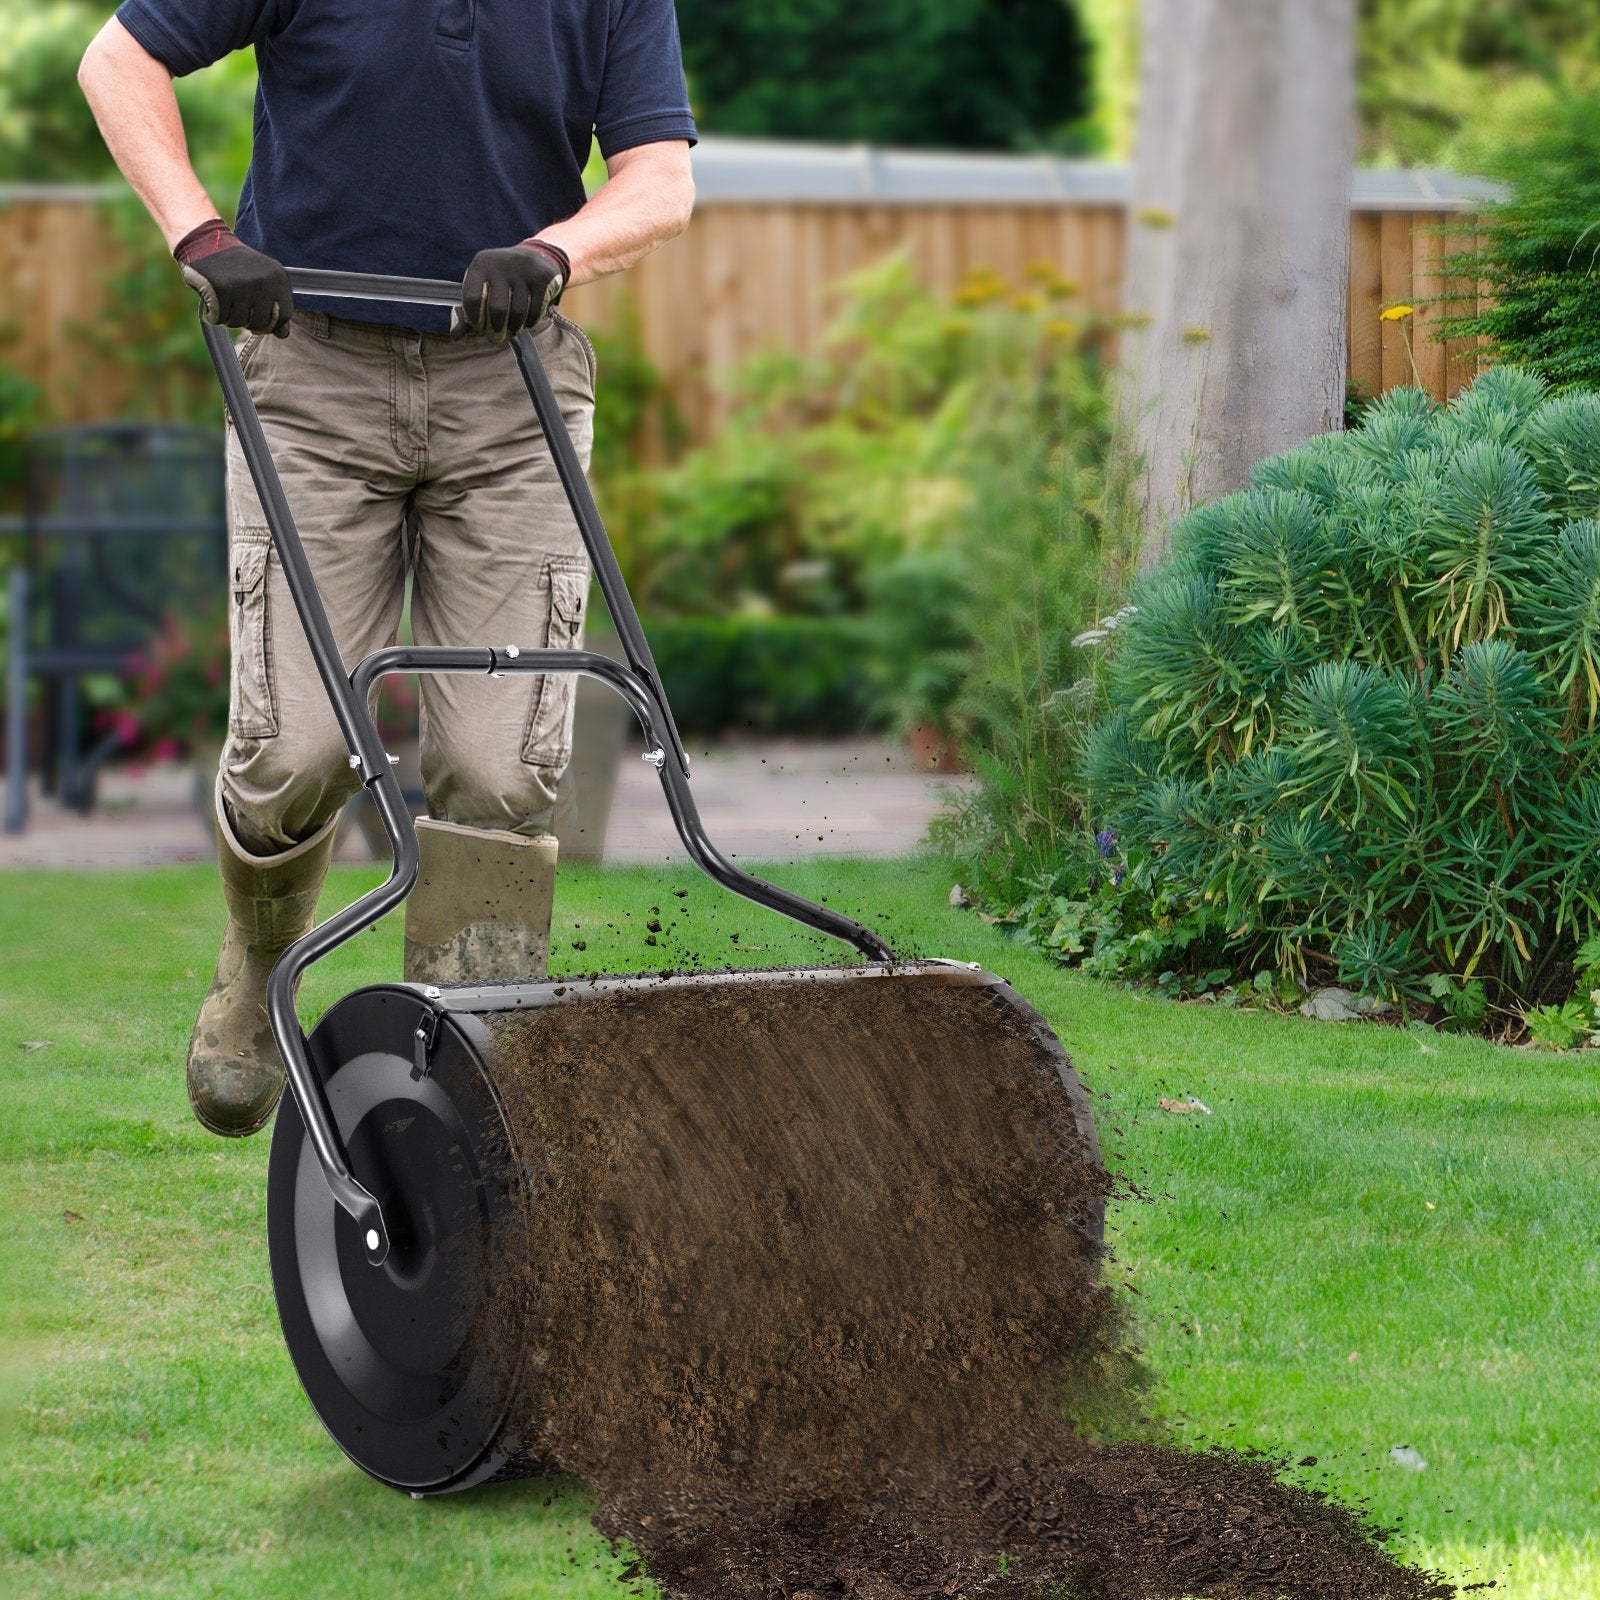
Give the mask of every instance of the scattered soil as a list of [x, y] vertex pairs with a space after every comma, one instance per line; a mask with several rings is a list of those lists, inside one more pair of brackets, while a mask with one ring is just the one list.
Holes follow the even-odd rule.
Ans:
[[1455, 1591], [1390, 1559], [1377, 1532], [1317, 1493], [1278, 1482], [1271, 1463], [1141, 1441], [1096, 1444], [1089, 1435], [1133, 1431], [1142, 1375], [1101, 1268], [1100, 1220], [1110, 1187], [1066, 1060], [1036, 1017], [994, 987], [902, 977], [658, 984], [484, 1021], [495, 1030], [500, 1082], [529, 1182], [527, 1265], [495, 1294], [503, 1355], [522, 1373], [527, 1453], [594, 1486], [601, 1531], [632, 1546], [665, 1593], [701, 1600], [898, 1600], [901, 1596], [1157, 1600], [1199, 1595], [1334, 1600], [1418, 1600]]

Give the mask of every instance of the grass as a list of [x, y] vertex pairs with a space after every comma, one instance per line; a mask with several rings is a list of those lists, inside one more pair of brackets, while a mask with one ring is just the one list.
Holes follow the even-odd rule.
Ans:
[[[1163, 1412], [1188, 1434], [1319, 1458], [1302, 1476], [1332, 1485], [1406, 1531], [1408, 1549], [1463, 1576], [1500, 1578], [1506, 1600], [1600, 1598], [1595, 1451], [1600, 1405], [1591, 1347], [1600, 1300], [1600, 1134], [1593, 1055], [1545, 1056], [1403, 1029], [1345, 1028], [1174, 1004], [1096, 985], [1051, 966], [943, 903], [948, 873], [931, 860], [782, 868], [783, 881], [875, 922], [903, 951], [975, 959], [1006, 975], [1046, 1013], [1094, 1089], [1107, 1152], [1156, 1198], [1117, 1209], [1117, 1272], [1130, 1281]], [[179, 1065], [195, 1003], [208, 977], [221, 913], [209, 871], [173, 869], [135, 874], [7, 874], [0, 882], [0, 1332], [0, 1593], [23, 1596], [555, 1597], [584, 1600], [620, 1594], [616, 1563], [588, 1531], [581, 1494], [522, 1484], [418, 1504], [376, 1487], [343, 1461], [300, 1396], [275, 1323], [262, 1236], [264, 1140], [222, 1145], [188, 1120]], [[561, 877], [554, 962], [564, 971], [635, 970], [703, 958], [755, 965], [837, 957], [833, 947], [729, 898], [686, 870], [572, 870]], [[350, 987], [399, 972], [399, 931], [392, 922], [361, 938], [306, 983], [307, 1016]], [[1199, 1096], [1214, 1115], [1170, 1116], [1156, 1107], [1158, 1096]], [[329, 905], [351, 898], [372, 876], [344, 868], [331, 881]], [[1388, 1454], [1398, 1444], [1420, 1452], [1427, 1469], [1406, 1472]], [[649, 948], [644, 924], [659, 905], [668, 930]]]

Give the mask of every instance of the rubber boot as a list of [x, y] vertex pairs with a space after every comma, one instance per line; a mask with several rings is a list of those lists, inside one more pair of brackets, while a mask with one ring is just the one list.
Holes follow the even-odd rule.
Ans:
[[265, 1008], [267, 978], [280, 954], [313, 927], [317, 899], [333, 853], [336, 817], [308, 840], [277, 856], [258, 857], [245, 850], [234, 834], [218, 786], [215, 803], [219, 867], [229, 915], [213, 983], [202, 1004], [191, 1038], [187, 1062], [188, 1094], [196, 1118], [208, 1131], [228, 1138], [254, 1134], [269, 1121], [281, 1094], [284, 1074]]
[[407, 982], [461, 985], [516, 981], [545, 976], [559, 845], [554, 837], [475, 829], [430, 818], [416, 822], [422, 858], [418, 883], [406, 902], [404, 977]]

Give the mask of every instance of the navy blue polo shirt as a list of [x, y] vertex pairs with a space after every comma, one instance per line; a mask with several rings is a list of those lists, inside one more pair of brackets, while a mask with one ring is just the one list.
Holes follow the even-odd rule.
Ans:
[[[476, 251], [515, 243], [576, 212], [586, 200], [581, 176], [595, 136], [605, 157], [649, 142], [695, 139], [672, 0], [149, 0], [125, 0], [116, 15], [136, 40], [177, 77], [201, 69], [237, 49], [254, 46], [259, 70], [251, 163], [236, 213], [238, 237], [289, 266], [459, 280]], [[341, 314], [431, 330], [448, 326], [447, 311], [326, 300], [306, 303]]]

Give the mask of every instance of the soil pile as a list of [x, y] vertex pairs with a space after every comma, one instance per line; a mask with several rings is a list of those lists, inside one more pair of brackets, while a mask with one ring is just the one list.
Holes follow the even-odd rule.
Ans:
[[1409, 1600], [1453, 1591], [1398, 1566], [1354, 1516], [1238, 1457], [1085, 1442], [1070, 1421], [1136, 1412], [1136, 1376], [1100, 1266], [1099, 1224], [1109, 1187], [1075, 1081], [1042, 1024], [991, 985], [909, 978], [662, 984], [495, 1020], [500, 1082], [529, 1182], [527, 1265], [496, 1293], [505, 1356], [524, 1374], [527, 1452], [592, 1484], [606, 1535], [631, 1541], [666, 1593], [712, 1599], [934, 1596], [1141, 1600], [1197, 1595]]

